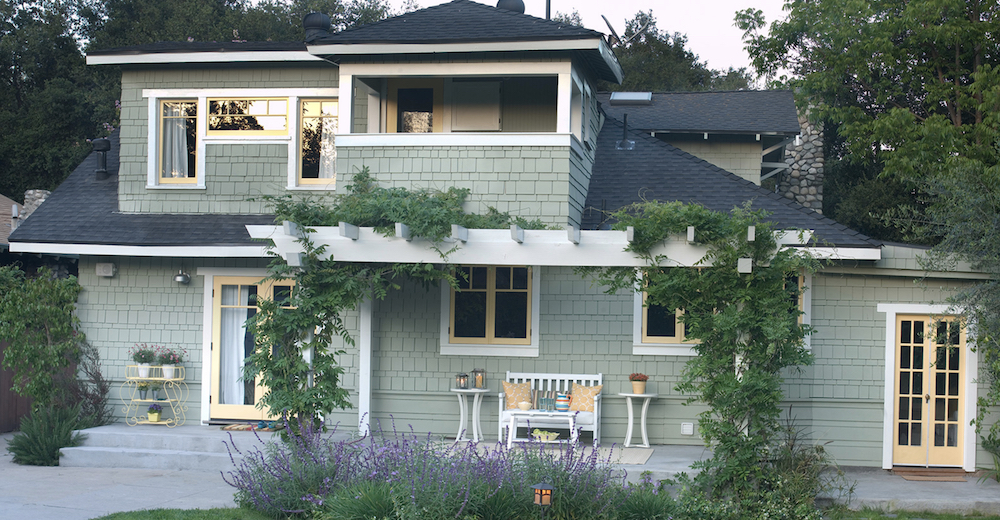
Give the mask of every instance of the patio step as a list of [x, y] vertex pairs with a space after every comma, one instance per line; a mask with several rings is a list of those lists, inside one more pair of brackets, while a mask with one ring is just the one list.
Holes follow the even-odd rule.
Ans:
[[[226, 443], [234, 444], [242, 452], [261, 445], [257, 436], [250, 432], [223, 432], [216, 426], [204, 426], [196, 425], [171, 428], [143, 425], [132, 427], [122, 424], [115, 424], [80, 431], [88, 437], [80, 447], [61, 449], [60, 466], [181, 470], [224, 471], [234, 468], [233, 461], [239, 462], [243, 457], [235, 451], [231, 457]], [[270, 440], [272, 434], [262, 433], [260, 439], [266, 442]]]

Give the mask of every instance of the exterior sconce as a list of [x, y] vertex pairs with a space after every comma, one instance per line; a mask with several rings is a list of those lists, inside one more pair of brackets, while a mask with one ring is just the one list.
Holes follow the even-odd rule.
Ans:
[[187, 285], [191, 279], [189, 275], [181, 270], [173, 277], [173, 281], [182, 284]]
[[477, 389], [481, 389], [486, 388], [485, 382], [486, 380], [486, 373], [485, 369], [477, 368], [472, 371], [472, 375], [473, 387]]
[[553, 492], [554, 488], [550, 485], [544, 482], [531, 486], [534, 490], [534, 504], [542, 508], [542, 517], [544, 518], [548, 507], [551, 505]]
[[468, 389], [468, 384], [469, 378], [468, 374], [464, 373], [460, 373], [455, 376], [456, 389]]

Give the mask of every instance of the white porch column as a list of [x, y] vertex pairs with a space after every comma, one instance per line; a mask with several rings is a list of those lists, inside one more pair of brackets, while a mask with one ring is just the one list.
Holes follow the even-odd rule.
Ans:
[[571, 70], [563, 73], [558, 73], [557, 86], [557, 133], [566, 134], [571, 133], [571, 106], [572, 86], [573, 80]]
[[337, 134], [349, 134], [354, 132], [353, 125], [353, 115], [352, 115], [354, 100], [356, 94], [353, 81], [353, 75], [345, 71], [343, 66], [340, 68], [339, 83], [338, 110], [339, 127]]
[[367, 433], [371, 417], [372, 342], [373, 333], [372, 316], [372, 302], [370, 298], [365, 298], [360, 305], [358, 348], [359, 348], [358, 381], [358, 395], [359, 432], [362, 436]]

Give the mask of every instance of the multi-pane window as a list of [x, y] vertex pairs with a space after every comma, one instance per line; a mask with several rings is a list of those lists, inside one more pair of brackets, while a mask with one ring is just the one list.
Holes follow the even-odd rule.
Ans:
[[645, 301], [646, 296], [643, 292], [643, 318], [642, 343], [681, 343], [685, 341], [684, 332], [684, 325], [678, 320], [683, 314], [683, 310], [677, 309], [671, 309], [661, 305], [649, 304]]
[[335, 137], [338, 127], [338, 101], [330, 99], [322, 100], [305, 100], [301, 102], [301, 118], [299, 164], [299, 184], [327, 184], [335, 182], [336, 176], [336, 158]]
[[287, 135], [288, 127], [288, 98], [269, 98], [245, 99], [208, 99], [208, 133], [218, 135], [243, 135], [247, 134], [270, 135]]
[[160, 104], [160, 154], [158, 166], [159, 183], [173, 184], [197, 183], [196, 155], [197, 145], [197, 104], [195, 100], [163, 100]]
[[477, 266], [467, 266], [458, 268], [456, 274], [459, 280], [459, 289], [451, 291], [451, 300], [449, 337], [451, 343], [513, 344], [518, 345], [530, 344], [531, 328], [531, 271], [530, 267], [506, 266], [495, 267]]

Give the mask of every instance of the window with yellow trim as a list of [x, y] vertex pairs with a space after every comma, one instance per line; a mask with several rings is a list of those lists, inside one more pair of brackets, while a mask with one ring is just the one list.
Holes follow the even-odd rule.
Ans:
[[208, 135], [288, 135], [288, 98], [209, 98], [208, 103]]
[[463, 266], [455, 272], [459, 279], [459, 287], [451, 291], [449, 339], [452, 343], [526, 345], [531, 342], [531, 297], [532, 285], [531, 268], [518, 266]]
[[302, 100], [301, 105], [298, 184], [333, 184], [336, 179], [336, 156], [335, 137], [338, 127], [338, 99], [318, 99], [316, 100]]
[[684, 332], [684, 325], [679, 319], [685, 312], [680, 309], [670, 309], [664, 306], [646, 303], [646, 293], [643, 294], [642, 329], [642, 343], [651, 343], [674, 344], [686, 342]]
[[196, 167], [197, 149], [197, 100], [178, 99], [180, 100], [160, 100], [159, 156], [158, 161], [158, 182], [162, 184], [192, 184], [197, 183], [198, 172]]

